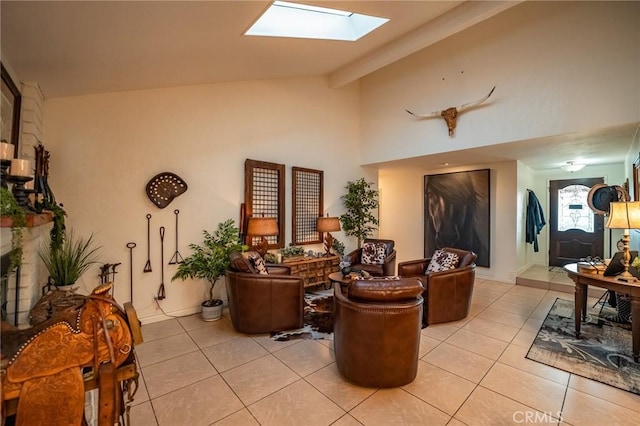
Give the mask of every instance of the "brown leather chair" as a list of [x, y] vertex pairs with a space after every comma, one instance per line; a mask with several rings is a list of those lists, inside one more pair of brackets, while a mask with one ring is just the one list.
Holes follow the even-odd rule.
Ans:
[[231, 262], [230, 267], [225, 274], [225, 280], [230, 316], [235, 329], [240, 332], [252, 334], [289, 330], [299, 328], [303, 326], [304, 283], [301, 277], [289, 275], [290, 270], [287, 266], [267, 265], [268, 274], [260, 274], [255, 271], [250, 263], [239, 253], [231, 253], [230, 258]]
[[454, 269], [426, 274], [425, 272], [432, 258], [430, 258], [401, 262], [398, 266], [398, 275], [402, 277], [418, 277], [425, 288], [423, 295], [425, 305], [423, 326], [440, 323], [460, 320], [468, 316], [472, 298], [475, 275], [475, 260], [477, 256], [474, 252], [450, 247], [446, 247], [441, 250], [458, 254], [458, 263]]
[[391, 276], [395, 275], [396, 259], [396, 253], [393, 240], [379, 239], [365, 239], [364, 243], [385, 243], [385, 259], [383, 264], [362, 264], [362, 248], [355, 249], [347, 255], [352, 269], [366, 271], [373, 276]]
[[386, 280], [374, 279], [354, 281], [343, 289], [340, 285], [336, 285], [334, 291], [334, 344], [336, 364], [340, 373], [351, 382], [360, 386], [381, 388], [396, 387], [407, 384], [414, 380], [417, 372], [423, 302], [422, 298], [423, 286], [418, 279], [404, 279]]

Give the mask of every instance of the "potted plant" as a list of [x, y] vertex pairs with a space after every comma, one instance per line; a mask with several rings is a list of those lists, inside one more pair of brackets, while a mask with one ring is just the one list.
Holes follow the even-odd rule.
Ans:
[[305, 255], [304, 248], [299, 246], [290, 245], [290, 246], [281, 249], [280, 251], [284, 259], [285, 258], [290, 259], [299, 257], [303, 257]]
[[378, 218], [372, 214], [372, 211], [378, 208], [378, 192], [370, 187], [373, 184], [366, 182], [365, 178], [361, 178], [354, 182], [349, 181], [346, 187], [347, 193], [341, 197], [347, 213], [340, 216], [343, 232], [348, 236], [355, 236], [358, 240], [358, 247], [360, 247], [363, 240], [369, 237], [378, 224]]
[[88, 269], [92, 265], [98, 263], [97, 258], [101, 247], [96, 246], [92, 233], [88, 238], [80, 237], [76, 237], [72, 229], [64, 232], [62, 244], [52, 247], [50, 243], [39, 247], [38, 254], [42, 260], [49, 274], [49, 283], [60, 289], [69, 289]]
[[10, 263], [9, 270], [12, 271], [22, 264], [23, 252], [23, 248], [22, 244], [23, 238], [23, 229], [27, 226], [26, 211], [18, 204], [13, 195], [7, 188], [1, 188], [0, 197], [0, 215], [11, 218], [11, 224], [12, 242], [11, 240], [12, 250], [10, 256]]
[[192, 244], [188, 246], [194, 251], [191, 255], [184, 259], [184, 263], [180, 263], [171, 281], [178, 279], [184, 280], [197, 278], [207, 280], [209, 284], [208, 299], [202, 302], [202, 318], [206, 321], [213, 321], [219, 319], [222, 314], [222, 300], [214, 298], [214, 288], [219, 279], [225, 272], [229, 265], [229, 255], [235, 251], [241, 251], [247, 248], [240, 243], [239, 230], [231, 218], [219, 224], [217, 230], [212, 233], [204, 230], [203, 234], [204, 240], [203, 245]]

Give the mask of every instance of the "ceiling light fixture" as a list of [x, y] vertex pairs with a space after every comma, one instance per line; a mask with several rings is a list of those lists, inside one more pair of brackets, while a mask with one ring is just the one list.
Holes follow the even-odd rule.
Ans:
[[251, 27], [244, 35], [258, 36], [305, 38], [350, 41], [355, 41], [389, 21], [389, 19], [366, 15], [340, 10], [280, 1], [275, 1]]
[[573, 161], [567, 161], [567, 163], [561, 167], [562, 170], [573, 173], [578, 171], [585, 167], [585, 164], [577, 164]]

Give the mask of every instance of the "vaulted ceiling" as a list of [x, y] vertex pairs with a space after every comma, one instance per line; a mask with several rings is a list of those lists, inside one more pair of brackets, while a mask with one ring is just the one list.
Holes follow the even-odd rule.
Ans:
[[[331, 87], [342, 86], [516, 5], [520, 1], [304, 1], [309, 4], [336, 8], [389, 18], [389, 22], [356, 42], [243, 36], [245, 31], [272, 2], [262, 1], [4, 1], [0, 2], [2, 59], [22, 81], [37, 81], [46, 97], [53, 97], [231, 81], [317, 75], [328, 75]], [[469, 159], [519, 159], [534, 168], [547, 168], [548, 146], [563, 146], [569, 152], [579, 139], [583, 151], [587, 140], [595, 153], [593, 164], [623, 161], [635, 129], [633, 125], [604, 131], [610, 139], [605, 159], [600, 148], [601, 134], [564, 136], [537, 141], [533, 144], [502, 145], [499, 158], [491, 149], [478, 151], [469, 150]]]

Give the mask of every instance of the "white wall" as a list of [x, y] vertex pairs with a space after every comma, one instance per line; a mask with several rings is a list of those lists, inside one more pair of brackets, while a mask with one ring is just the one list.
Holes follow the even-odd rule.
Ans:
[[424, 247], [423, 239], [424, 227], [422, 219], [424, 211], [424, 192], [423, 181], [424, 171], [420, 169], [406, 168], [380, 170], [378, 175], [380, 196], [380, 216], [381, 222], [380, 237], [394, 240], [397, 251], [396, 263], [408, 260], [422, 258]]
[[[156, 293], [161, 282], [159, 226], [166, 227], [164, 246], [164, 277], [167, 299], [161, 303], [166, 313], [183, 314], [198, 310], [207, 286], [204, 282], [170, 282], [175, 266], [166, 265], [175, 250], [175, 209], [179, 209], [179, 251], [185, 257], [191, 252], [186, 246], [192, 242], [200, 243], [202, 229], [212, 230], [228, 217], [238, 221], [240, 205], [244, 196], [244, 162], [247, 158], [286, 164], [286, 245], [291, 242], [291, 165], [324, 170], [324, 208], [334, 216], [344, 212], [340, 198], [348, 181], [372, 174], [358, 165], [359, 128], [357, 83], [338, 90], [328, 88], [326, 79], [317, 77], [217, 84], [50, 99], [45, 101], [45, 146], [51, 151], [50, 184], [58, 200], [68, 213], [68, 224], [82, 234], [95, 233], [103, 248], [102, 263], [122, 262], [116, 281], [115, 299], [123, 303], [129, 299], [129, 252], [125, 244], [134, 241], [134, 304], [143, 322], [160, 319], [151, 295]], [[145, 185], [155, 174], [167, 171], [175, 173], [186, 181], [189, 190], [161, 211], [145, 195]], [[152, 273], [142, 273], [147, 257], [147, 212], [152, 214], [151, 257]], [[85, 290], [94, 288], [98, 269], [93, 269], [83, 278]], [[353, 249], [355, 242], [338, 232], [333, 235]], [[221, 292], [224, 286], [221, 282], [216, 291]]]
[[[634, 2], [526, 2], [448, 39], [414, 54], [362, 79], [361, 85], [362, 157], [365, 164], [561, 134], [586, 131], [638, 121], [640, 117], [640, 48], [640, 3]], [[513, 282], [515, 275], [534, 263], [547, 264], [547, 225], [539, 237], [540, 251], [534, 254], [532, 245], [525, 244], [526, 188], [533, 189], [539, 197], [548, 218], [548, 180], [603, 175], [610, 184], [621, 184], [627, 175], [623, 165], [591, 166], [576, 174], [559, 171], [534, 171], [526, 166], [513, 162], [492, 164], [491, 249], [491, 268], [479, 268], [478, 275]], [[440, 169], [436, 172], [397, 169], [380, 171], [381, 202], [385, 236], [397, 240], [399, 261], [423, 257], [422, 175], [458, 170]], [[498, 89], [483, 106], [460, 115], [455, 137], [450, 139], [443, 119], [415, 120], [404, 109], [428, 112], [479, 99], [495, 84]], [[485, 168], [487, 164], [467, 165], [466, 170]]]
[[[525, 2], [467, 30], [386, 67], [361, 80], [362, 154], [364, 164], [419, 156], [547, 136], [594, 130], [638, 121], [640, 114], [640, 48], [640, 2]], [[406, 113], [405, 109], [428, 113], [480, 99], [494, 86], [498, 86], [491, 98], [481, 106], [459, 115], [455, 138], [449, 138], [444, 120], [439, 118], [418, 120]]]
[[505, 282], [514, 282], [516, 274], [516, 219], [514, 202], [516, 195], [516, 162], [501, 162], [497, 163], [472, 165], [464, 167], [428, 170], [397, 168], [380, 170], [379, 181], [381, 192], [381, 217], [385, 218], [384, 237], [395, 239], [397, 251], [397, 262], [421, 258], [425, 257], [424, 247], [424, 175], [437, 174], [489, 168], [491, 173], [490, 192], [490, 268], [478, 267], [477, 276]]
[[[516, 243], [517, 273], [519, 274], [526, 270], [532, 263], [533, 245], [526, 243], [526, 211], [528, 203], [528, 194], [527, 189], [534, 189], [535, 175], [534, 170], [519, 161], [517, 163], [517, 190], [515, 202], [516, 210]], [[537, 197], [540, 195], [534, 191]]]

